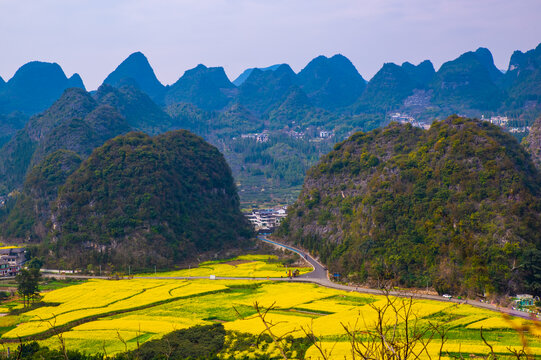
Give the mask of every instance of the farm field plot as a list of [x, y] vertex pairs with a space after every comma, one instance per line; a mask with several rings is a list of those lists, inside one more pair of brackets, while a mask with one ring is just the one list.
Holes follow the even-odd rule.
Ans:
[[52, 326], [64, 325], [74, 321], [106, 314], [129, 310], [169, 301], [177, 298], [215, 291], [224, 290], [225, 286], [217, 283], [191, 282], [176, 280], [128, 280], [122, 281], [92, 280], [82, 284], [57, 290], [45, 294], [43, 301], [49, 303], [59, 303], [59, 306], [45, 306], [25, 313], [25, 321], [14, 329], [4, 334], [3, 338], [15, 338], [39, 334], [47, 330]]
[[213, 275], [221, 277], [228, 277], [267, 278], [265, 277], [276, 278], [287, 277], [288, 270], [294, 270], [298, 269], [301, 275], [312, 271], [312, 267], [287, 267], [278, 261], [277, 257], [273, 255], [244, 255], [225, 261], [210, 261], [201, 263], [197, 268], [179, 270], [177, 271], [164, 272], [156, 274], [143, 274], [137, 276], [144, 277], [152, 277], [156, 276], [165, 277], [179, 277], [208, 276]]
[[[328, 350], [333, 349], [333, 358], [342, 359], [349, 357], [348, 343], [342, 324], [360, 331], [370, 330], [376, 322], [377, 315], [373, 307], [382, 305], [386, 301], [385, 297], [335, 290], [304, 283], [240, 280], [177, 280], [133, 279], [129, 280], [95, 280], [46, 293], [43, 300], [60, 305], [39, 308], [15, 317], [6, 318], [5, 331], [1, 338], [6, 339], [42, 334], [53, 325], [68, 325], [63, 334], [67, 348], [75, 348], [90, 353], [105, 352], [109, 355], [137, 347], [137, 343], [159, 338], [172, 331], [202, 324], [222, 323], [229, 334], [245, 333], [257, 335], [265, 329], [253, 306], [255, 300], [263, 306], [275, 306], [268, 314], [267, 320], [278, 323], [272, 330], [279, 335], [288, 333], [296, 338], [305, 337], [302, 328], [311, 328]], [[496, 352], [505, 352], [508, 347], [520, 347], [521, 343], [513, 326], [531, 323], [520, 319], [505, 320], [500, 314], [463, 305], [436, 301], [420, 300], [415, 302], [412, 308], [422, 326], [431, 323], [444, 324], [449, 328], [448, 340], [443, 349], [449, 353], [484, 354], [488, 350], [479, 335], [479, 328], [483, 326], [487, 340], [493, 345]], [[541, 334], [530, 333], [527, 337], [532, 354], [541, 355]], [[45, 346], [59, 347], [57, 337], [52, 336], [39, 341]], [[314, 360], [318, 358], [318, 352], [311, 347], [306, 354]], [[432, 344], [429, 351], [436, 353], [439, 348]], [[267, 351], [276, 355], [276, 348], [270, 346]], [[396, 315], [389, 312], [388, 316], [391, 320]]]

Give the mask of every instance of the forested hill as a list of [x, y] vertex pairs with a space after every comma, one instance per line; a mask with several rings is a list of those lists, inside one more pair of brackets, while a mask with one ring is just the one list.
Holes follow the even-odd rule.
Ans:
[[309, 171], [297, 202], [288, 211], [288, 216], [280, 229], [280, 234], [290, 242], [302, 246], [319, 255], [331, 271], [351, 280], [376, 283], [380, 280], [394, 280], [397, 285], [423, 287], [431, 285], [441, 292], [488, 294], [526, 291], [541, 295], [541, 283], [537, 277], [541, 256], [541, 177], [527, 154], [514, 138], [489, 123], [457, 117], [434, 123], [428, 131], [394, 123], [385, 128], [365, 133], [357, 133], [338, 145]]
[[179, 130], [152, 137], [142, 133], [134, 132], [114, 138], [95, 150], [67, 180], [60, 189], [52, 209], [49, 238], [51, 243], [41, 245], [45, 257], [51, 251], [55, 256], [49, 256], [49, 262], [57, 261], [63, 265], [79, 266], [111, 263], [142, 267], [155, 265], [165, 266], [205, 252], [217, 253], [225, 249], [240, 248], [248, 244], [252, 233], [251, 227], [239, 209], [239, 200], [229, 167], [218, 150], [190, 132]]
[[527, 137], [522, 141], [527, 151], [531, 154], [534, 164], [541, 170], [541, 117], [539, 117], [532, 126], [530, 132]]
[[169, 130], [173, 127], [169, 116], [144, 93], [132, 86], [123, 86], [117, 89], [105, 84], [93, 95], [80, 88], [70, 88], [48, 109], [42, 113], [34, 116], [4, 146], [0, 147], [0, 196], [9, 193], [16, 189], [20, 189], [29, 170], [54, 151], [61, 149], [73, 151], [83, 158], [88, 157], [93, 150], [115, 136], [134, 130], [141, 130], [153, 134]]
[[62, 149], [56, 151], [49, 155], [29, 172], [21, 193], [13, 200], [15, 203], [4, 221], [0, 223], [0, 236], [4, 241], [10, 239], [34, 243], [46, 238], [51, 215], [51, 207], [58, 194], [58, 188], [63, 185], [69, 175], [79, 167], [82, 161], [81, 157], [74, 152]]

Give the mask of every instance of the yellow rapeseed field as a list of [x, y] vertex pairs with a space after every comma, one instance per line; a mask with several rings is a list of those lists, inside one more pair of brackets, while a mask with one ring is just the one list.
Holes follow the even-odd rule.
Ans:
[[[1, 336], [9, 338], [39, 334], [49, 329], [53, 324], [62, 325], [78, 320], [83, 322], [62, 334], [67, 346], [91, 353], [104, 352], [111, 354], [135, 347], [137, 343], [159, 338], [169, 332], [198, 325], [222, 322], [229, 334], [237, 332], [258, 335], [265, 329], [253, 306], [256, 301], [263, 307], [274, 306], [265, 319], [279, 325], [272, 328], [276, 335], [290, 334], [295, 337], [304, 337], [303, 329], [312, 329], [317, 336], [324, 341], [327, 350], [333, 349], [333, 358], [341, 359], [348, 358], [350, 353], [343, 326], [362, 331], [373, 328], [378, 316], [373, 307], [383, 306], [387, 300], [382, 296], [362, 294], [331, 289], [305, 283], [242, 280], [216, 280], [133, 279], [129, 280], [94, 280], [45, 293], [43, 301], [60, 304], [35, 309], [19, 316], [9, 316], [0, 321], [4, 328], [12, 328]], [[422, 324], [435, 323], [443, 324], [449, 328], [449, 338], [445, 349], [456, 354], [459, 350], [464, 354], [486, 354], [486, 347], [478, 337], [480, 327], [487, 329], [496, 349], [503, 352], [506, 346], [519, 346], [520, 341], [513, 330], [513, 326], [532, 323], [515, 319], [510, 323], [495, 312], [447, 302], [416, 300], [412, 311]], [[541, 355], [541, 334], [527, 335], [533, 353]], [[264, 350], [251, 350], [251, 354], [264, 353], [277, 355], [277, 348], [272, 344], [266, 344]], [[55, 347], [59, 345], [58, 339], [52, 337], [40, 342], [44, 345]], [[227, 353], [222, 359], [253, 355], [244, 352], [236, 354]], [[260, 261], [265, 266], [269, 265], [256, 256], [249, 256], [237, 260]], [[306, 358], [318, 359], [317, 351], [311, 347]], [[395, 314], [388, 311], [385, 320], [393, 321]], [[430, 351], [438, 352], [432, 344]], [[215, 266], [226, 264], [211, 264]]]
[[214, 282], [190, 282], [170, 280], [125, 280], [119, 281], [93, 280], [83, 284], [69, 287], [47, 293], [44, 297], [44, 302], [59, 302], [60, 306], [48, 307], [43, 307], [27, 312], [28, 320], [2, 336], [6, 338], [12, 338], [31, 335], [45, 331], [51, 327], [65, 324], [77, 320], [93, 316], [132, 309], [176, 298], [225, 289], [225, 285]]
[[[228, 277], [267, 278], [265, 277], [276, 278], [287, 277], [289, 269], [293, 271], [298, 269], [301, 274], [307, 273], [313, 270], [311, 267], [294, 267], [288, 268], [277, 262], [266, 263], [270, 259], [276, 260], [278, 257], [271, 255], [243, 255], [226, 262], [217, 262], [211, 261], [202, 263], [196, 268], [174, 271], [158, 273], [157, 275], [161, 277], [194, 277], [214, 275], [220, 277]], [[155, 276], [155, 274], [144, 274], [140, 277], [148, 277]]]
[[[463, 358], [475, 357], [479, 354], [487, 354], [491, 351], [486, 345], [481, 342], [473, 344], [462, 342], [446, 342], [443, 346], [443, 359], [454, 359], [458, 354], [462, 354]], [[346, 342], [329, 342], [322, 342], [322, 349], [326, 356], [330, 355], [330, 359], [348, 360], [353, 359], [351, 347], [350, 343]], [[316, 360], [323, 360], [324, 358], [321, 353], [316, 347], [312, 346], [308, 350], [305, 355], [305, 359]], [[509, 348], [516, 350], [521, 350], [520, 346], [497, 345], [493, 345], [493, 349], [496, 354], [509, 354]], [[441, 342], [435, 341], [428, 345], [427, 349], [432, 359], [438, 358]], [[533, 354], [541, 354], [541, 347], [533, 345], [536, 346], [531, 348]], [[421, 348], [418, 346], [414, 348], [416, 352], [421, 351]], [[428, 356], [425, 355], [420, 357], [428, 360]], [[361, 358], [357, 354], [356, 359]]]

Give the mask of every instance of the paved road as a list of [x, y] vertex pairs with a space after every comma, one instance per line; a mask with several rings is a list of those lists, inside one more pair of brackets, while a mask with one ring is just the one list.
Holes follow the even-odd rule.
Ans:
[[[335, 289], [369, 294], [382, 295], [382, 291], [378, 289], [365, 288], [335, 283], [329, 279], [327, 268], [307, 252], [289, 245], [267, 239], [266, 236], [258, 236], [259, 240], [294, 252], [298, 254], [308, 262], [315, 269], [311, 272], [291, 279], [286, 277], [276, 278], [220, 277], [216, 276], [216, 280], [251, 280], [262, 281], [267, 280], [278, 281], [301, 282], [308, 282]], [[468, 304], [480, 308], [496, 311], [523, 318], [532, 319], [529, 314], [519, 311], [471, 300], [447, 299], [440, 296], [399, 291], [392, 291], [388, 294], [392, 296], [409, 297], [461, 304]], [[106, 279], [109, 277], [99, 276], [69, 275], [47, 274], [43, 274], [44, 277], [91, 279]], [[176, 279], [180, 280], [201, 279], [209, 279], [209, 276], [185, 277], [162, 277], [158, 276], [144, 277], [139, 277], [135, 276], [134, 279]]]
[[258, 236], [259, 240], [276, 246], [282, 248], [289, 250], [296, 253], [306, 260], [314, 269], [311, 273], [304, 274], [294, 279], [307, 279], [315, 281], [317, 280], [322, 282], [326, 280], [328, 281], [328, 272], [326, 267], [315, 259], [310, 254], [299, 249], [294, 247], [273, 241], [266, 238], [266, 236]]
[[[305, 281], [315, 283], [323, 286], [341, 290], [354, 291], [361, 293], [375, 294], [379, 295], [383, 294], [382, 290], [358, 287], [335, 283], [329, 280], [327, 268], [314, 258], [307, 252], [291, 246], [267, 239], [265, 236], [258, 236], [260, 240], [274, 245], [283, 248], [290, 250], [298, 254], [311, 264], [315, 271], [293, 279], [293, 281]], [[530, 314], [519, 311], [506, 308], [498, 307], [494, 305], [472, 300], [446, 299], [440, 296], [434, 295], [413, 293], [398, 291], [391, 291], [390, 296], [411, 297], [419, 299], [425, 299], [446, 302], [451, 302], [459, 304], [468, 304], [480, 308], [496, 311], [523, 318], [530, 319], [532, 318]]]

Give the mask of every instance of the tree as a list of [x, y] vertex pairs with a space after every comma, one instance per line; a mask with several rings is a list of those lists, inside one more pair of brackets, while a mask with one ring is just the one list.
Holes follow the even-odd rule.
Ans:
[[24, 306], [29, 306], [32, 300], [36, 298], [39, 292], [39, 281], [41, 278], [41, 274], [39, 268], [32, 268], [28, 269], [22, 269], [16, 277], [16, 281], [18, 284], [18, 294], [22, 297]]
[[32, 269], [36, 268], [39, 269], [43, 266], [43, 261], [38, 258], [34, 257], [26, 263], [27, 268]]

